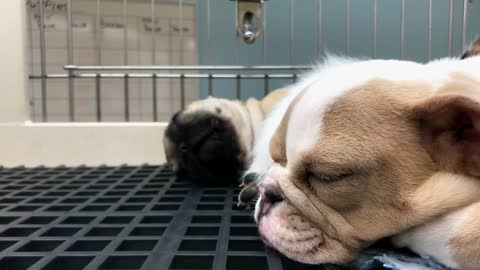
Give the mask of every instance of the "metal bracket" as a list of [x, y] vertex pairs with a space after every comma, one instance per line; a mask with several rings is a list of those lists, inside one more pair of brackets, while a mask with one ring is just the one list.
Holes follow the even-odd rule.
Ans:
[[232, 0], [236, 1], [236, 5], [237, 16], [236, 21], [237, 31], [237, 35], [243, 38], [244, 42], [248, 44], [253, 44], [256, 40], [261, 34], [262, 26], [262, 7], [265, 0]]

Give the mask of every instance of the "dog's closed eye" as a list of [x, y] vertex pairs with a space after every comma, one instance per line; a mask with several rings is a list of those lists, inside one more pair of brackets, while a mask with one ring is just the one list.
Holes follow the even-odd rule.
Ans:
[[308, 176], [308, 180], [311, 181], [320, 181], [326, 183], [330, 183], [345, 179], [350, 177], [353, 175], [353, 171], [343, 171], [345, 172], [333, 173], [309, 173]]

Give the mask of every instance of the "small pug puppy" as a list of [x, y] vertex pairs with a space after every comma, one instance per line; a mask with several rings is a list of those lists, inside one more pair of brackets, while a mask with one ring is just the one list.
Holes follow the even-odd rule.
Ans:
[[279, 89], [270, 93], [261, 101], [251, 98], [244, 102], [210, 97], [206, 99], [193, 102], [185, 109], [176, 113], [171, 119], [165, 132], [163, 141], [167, 162], [172, 168], [179, 179], [187, 179], [205, 185], [222, 185], [234, 183], [238, 183], [238, 179], [249, 164], [253, 144], [257, 137], [262, 121], [270, 112], [278, 101], [285, 93], [286, 89]]
[[426, 64], [393, 60], [363, 60], [331, 58], [292, 88], [265, 122], [262, 133], [254, 152], [254, 159], [247, 173], [257, 175], [257, 184], [260, 196], [255, 205], [255, 219], [264, 242], [292, 259], [309, 264], [346, 264], [355, 258], [360, 251], [380, 239], [393, 236], [395, 245], [408, 247], [421, 255], [430, 256], [448, 267], [462, 269], [480, 269], [480, 56], [470, 56], [463, 60], [455, 58], [437, 60]]

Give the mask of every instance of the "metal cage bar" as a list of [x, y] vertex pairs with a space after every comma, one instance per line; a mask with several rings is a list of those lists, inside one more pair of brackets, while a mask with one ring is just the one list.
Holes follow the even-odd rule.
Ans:
[[209, 97], [213, 96], [213, 78], [211, 74], [209, 74], [208, 77], [208, 96], [211, 96]]
[[[74, 63], [73, 52], [73, 23], [72, 4], [72, 0], [67, 0], [67, 32], [68, 60], [68, 64], [72, 65]], [[74, 71], [70, 70], [68, 75], [68, 87], [69, 93], [68, 91], [69, 116], [69, 120], [73, 122], [75, 120], [74, 113], [75, 109], [74, 98], [74, 89], [73, 72]]]
[[323, 50], [323, 15], [322, 17], [323, 11], [323, 0], [318, 0], [318, 25], [317, 23], [318, 28], [317, 52], [317, 57], [321, 57]]
[[96, 93], [96, 111], [97, 121], [101, 122], [102, 120], [102, 113], [101, 94], [101, 77], [98, 73], [95, 79]]
[[295, 17], [294, 13], [295, 11], [295, 7], [294, 0], [290, 0], [290, 37], [289, 56], [289, 64], [292, 65], [293, 65], [294, 59], [294, 43], [295, 25]]
[[[72, 78], [78, 79], [91, 78], [89, 79], [95, 78], [98, 76], [103, 79], [104, 78], [115, 79], [121, 79], [127, 76], [130, 78], [151, 78], [155, 75], [157, 79], [181, 79], [182, 77], [185, 79], [235, 79], [239, 78], [242, 79], [259, 79], [264, 80], [265, 78], [272, 79], [291, 79], [299, 76], [298, 75], [289, 73], [290, 74], [233, 74], [235, 73], [227, 74], [200, 74], [168, 73], [83, 73], [81, 74], [75, 74]], [[48, 79], [64, 79], [69, 78], [69, 74], [47, 74], [45, 77]], [[31, 79], [41, 79], [42, 76], [37, 75], [32, 75], [28, 77]]]
[[125, 119], [128, 123], [130, 120], [130, 114], [129, 93], [129, 81], [130, 75], [128, 74], [124, 74], [124, 107]]
[[209, 64], [213, 63], [212, 62], [211, 53], [212, 42], [211, 41], [211, 0], [207, 0], [207, 53], [206, 51], [207, 58], [206, 56], [207, 61], [205, 61]]
[[374, 13], [373, 32], [373, 58], [376, 58], [377, 56], [377, 14], [378, 4], [378, 0], [374, 0], [374, 5], [373, 10], [374, 8]]
[[184, 28], [183, 9], [183, 0], [179, 0], [178, 4], [179, 6], [179, 29], [180, 41], [180, 45], [182, 49], [180, 51], [180, 64], [182, 64], [183, 66], [184, 60], [184, 49], [183, 51], [184, 43]]
[[400, 45], [401, 47], [400, 58], [403, 59], [405, 58], [405, 0], [401, 0], [401, 19], [400, 40], [401, 44]]
[[151, 50], [152, 64], [154, 65], [156, 61], [155, 62], [156, 54], [156, 46], [155, 29], [156, 25], [155, 10], [155, 4], [156, 0], [151, 0], [151, 48], [152, 46]]
[[454, 7], [454, 0], [450, 0], [449, 13], [449, 24], [448, 43], [448, 54], [451, 58], [452, 54], [452, 50], [453, 36], [453, 25]]
[[184, 109], [185, 107], [185, 79], [186, 75], [184, 74], [180, 74], [180, 95], [181, 109]]
[[262, 62], [264, 66], [267, 62], [267, 41], [268, 43], [267, 36], [267, 29], [268, 31], [267, 22], [267, 5], [264, 4], [262, 7], [263, 13], [263, 30], [262, 49]]
[[176, 71], [180, 70], [185, 71], [201, 71], [208, 70], [231, 71], [240, 71], [244, 70], [257, 71], [263, 71], [267, 70], [278, 71], [290, 70], [294, 71], [303, 70], [307, 70], [311, 69], [311, 66], [305, 65], [279, 65], [275, 66], [271, 65], [247, 66], [235, 65], [213, 65], [191, 66], [147, 66], [149, 65], [141, 66], [137, 66], [133, 65], [129, 66], [91, 66], [69, 65], [65, 65], [64, 68], [66, 70], [79, 71], [124, 71], [138, 70], [147, 71], [154, 71], [158, 70], [167, 71]]
[[430, 61], [432, 58], [432, 0], [429, 0], [428, 19], [428, 60]]
[[467, 39], [466, 41], [467, 31], [467, 22], [468, 10], [469, 0], [464, 0], [463, 3], [463, 8], [462, 27], [462, 51], [466, 49], [467, 45]]
[[46, 68], [46, 50], [45, 29], [44, 24], [45, 20], [44, 7], [43, 0], [40, 0], [39, 4], [40, 14], [40, 22], [39, 26], [40, 26], [39, 32], [40, 36], [40, 46], [41, 76], [42, 76], [41, 80], [41, 84], [42, 116], [42, 121], [46, 122], [48, 117], [47, 112], [47, 92], [46, 77], [47, 73]]
[[152, 103], [153, 109], [153, 121], [157, 122], [158, 120], [158, 107], [157, 102], [158, 104], [157, 95], [157, 78], [156, 74], [152, 74], [152, 93], [153, 105]]
[[347, 56], [350, 52], [350, 0], [346, 0], [346, 29], [345, 44]]
[[124, 46], [124, 65], [128, 65], [128, 8], [127, 10], [128, 6], [127, 0], [123, 0], [123, 13], [124, 29], [123, 38]]
[[237, 75], [236, 78], [236, 97], [237, 99], [241, 99], [241, 79], [240, 75]]
[[96, 3], [96, 28], [95, 35], [96, 57], [96, 61], [97, 65], [101, 65], [102, 63], [102, 50], [101, 46], [102, 42], [102, 37], [101, 33], [102, 29], [102, 17], [101, 19], [102, 13], [102, 0], [97, 0]]
[[266, 96], [269, 92], [269, 76], [270, 75], [266, 74], [264, 76], [264, 96]]

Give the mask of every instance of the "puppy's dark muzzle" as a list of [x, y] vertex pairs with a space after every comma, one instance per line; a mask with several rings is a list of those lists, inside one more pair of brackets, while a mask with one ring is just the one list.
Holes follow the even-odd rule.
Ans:
[[202, 185], [215, 186], [220, 186], [233, 184], [238, 182], [240, 176], [245, 167], [245, 156], [240, 145], [239, 138], [235, 128], [230, 120], [214, 114], [215, 113], [198, 111], [193, 114], [178, 114], [173, 117], [167, 129], [166, 136], [171, 140], [175, 150], [174, 156], [178, 165], [178, 169], [176, 171], [177, 177], [190, 180]]

